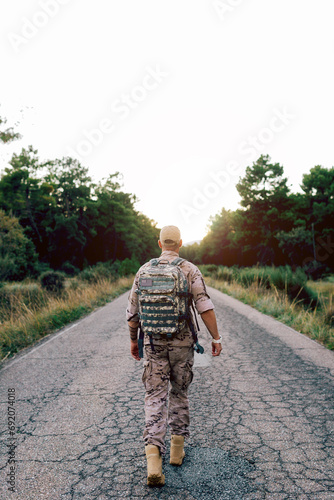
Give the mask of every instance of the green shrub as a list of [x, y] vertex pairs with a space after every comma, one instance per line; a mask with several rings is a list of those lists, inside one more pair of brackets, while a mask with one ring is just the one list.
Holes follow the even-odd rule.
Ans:
[[23, 279], [34, 274], [37, 263], [37, 256], [33, 243], [26, 235], [24, 229], [16, 218], [5, 214], [4, 210], [0, 210], [0, 280], [10, 281]]
[[76, 290], [80, 287], [80, 283], [78, 279], [74, 278], [70, 280], [68, 287], [68, 289], [72, 290]]
[[304, 271], [299, 268], [294, 273], [289, 266], [273, 267], [267, 267], [260, 268], [258, 267], [245, 268], [233, 271], [233, 279], [243, 286], [248, 287], [254, 284], [268, 289], [273, 288], [278, 290], [287, 291], [299, 290], [306, 286], [307, 277]]
[[41, 275], [48, 271], [53, 271], [48, 263], [42, 262], [38, 262], [35, 267], [34, 273], [31, 273], [31, 277], [34, 279], [38, 280]]
[[217, 272], [218, 268], [218, 266], [214, 264], [208, 264], [204, 267], [206, 267], [207, 272], [211, 273], [213, 272]]
[[278, 268], [281, 272], [284, 277], [284, 281], [281, 277], [279, 283], [277, 283], [277, 287], [282, 290], [286, 288], [298, 287], [302, 288], [306, 286], [307, 280], [307, 276], [302, 268], [298, 268], [293, 272], [289, 266], [285, 266], [287, 267]]
[[314, 308], [316, 307], [318, 300], [318, 294], [307, 286], [302, 287], [297, 284], [290, 286], [287, 291], [289, 298], [294, 301], [302, 302], [304, 306]]
[[119, 275], [122, 276], [128, 276], [136, 273], [138, 270], [140, 266], [139, 262], [135, 259], [133, 257], [130, 261], [130, 259], [126, 258], [126, 259], [122, 261], [119, 270]]
[[291, 300], [301, 302], [306, 306], [316, 307], [318, 296], [316, 292], [307, 287], [307, 276], [303, 269], [299, 268], [293, 272], [290, 266], [281, 266], [279, 267], [269, 267], [257, 268], [259, 267], [245, 268], [241, 269], [235, 276], [236, 281], [246, 288], [255, 283], [259, 286], [269, 289], [276, 289], [281, 291], [285, 291]]
[[18, 268], [13, 258], [11, 258], [7, 253], [4, 257], [0, 256], [0, 278], [1, 280], [5, 280], [10, 279], [18, 273]]
[[111, 270], [115, 276], [119, 276], [119, 273], [121, 265], [121, 261], [117, 260], [111, 263], [110, 261], [109, 264]]
[[239, 268], [229, 268], [225, 266], [219, 266], [217, 271], [215, 265], [209, 265], [205, 266], [200, 266], [203, 275], [231, 283], [235, 282], [239, 284], [244, 288], [248, 288], [254, 285], [269, 289], [275, 289], [281, 291], [285, 291], [291, 300], [301, 302], [306, 306], [316, 307], [318, 299], [318, 294], [307, 286], [307, 276], [304, 270], [299, 268], [294, 271], [289, 266], [271, 267], [252, 267], [237, 269]]
[[230, 268], [225, 266], [219, 266], [217, 272], [217, 279], [220, 280], [230, 283], [235, 279], [236, 272], [237, 272], [234, 268]]
[[298, 268], [294, 271], [288, 266], [283, 267], [273, 268], [270, 275], [270, 283], [271, 287], [275, 287], [280, 290], [285, 290], [291, 300], [301, 302], [306, 306], [316, 307], [318, 299], [318, 294], [307, 286], [307, 276], [305, 272], [302, 268]]
[[254, 267], [249, 267], [251, 268], [244, 268], [240, 269], [238, 273], [235, 276], [236, 281], [246, 288], [250, 287], [252, 284], [257, 283], [255, 284], [260, 284], [260, 271], [258, 268]]
[[303, 266], [303, 268], [309, 279], [315, 280], [319, 280], [330, 273], [330, 269], [323, 263], [322, 263], [315, 261], [310, 261]]
[[200, 269], [203, 276], [206, 277], [211, 277], [215, 279], [217, 278], [218, 266], [214, 264], [207, 264], [205, 265], [200, 265], [199, 268]]
[[139, 262], [135, 259], [126, 258], [122, 261], [117, 260], [113, 262], [110, 261], [106, 262], [99, 262], [94, 266], [89, 266], [79, 273], [78, 279], [92, 283], [102, 279], [107, 279], [113, 281], [115, 281], [118, 277], [131, 275], [136, 273], [140, 266]]
[[89, 266], [79, 273], [78, 278], [81, 280], [91, 283], [97, 282], [99, 280], [104, 279], [108, 279], [114, 282], [117, 278], [117, 274], [115, 271], [115, 265], [109, 261], [104, 263], [100, 262], [93, 266]]
[[99, 278], [98, 277], [93, 267], [89, 266], [79, 273], [78, 278], [83, 281], [86, 281], [90, 283], [95, 281]]
[[49, 292], [59, 294], [63, 291], [64, 287], [64, 283], [65, 279], [63, 274], [57, 271], [47, 271], [40, 276], [40, 280], [42, 288], [43, 288]]
[[66, 262], [62, 264], [61, 269], [62, 272], [66, 273], [66, 275], [71, 276], [75, 276], [80, 272], [79, 268], [78, 268], [68, 261], [66, 261]]

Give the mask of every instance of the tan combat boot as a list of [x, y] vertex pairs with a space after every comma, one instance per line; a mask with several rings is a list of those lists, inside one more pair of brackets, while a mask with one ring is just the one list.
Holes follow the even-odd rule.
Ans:
[[173, 465], [182, 465], [183, 459], [185, 457], [184, 446], [184, 436], [172, 435], [171, 438], [170, 459], [170, 464]]
[[145, 450], [147, 461], [147, 485], [152, 486], [163, 486], [165, 483], [165, 477], [162, 471], [162, 457], [160, 451], [158, 447], [154, 445], [146, 445]]

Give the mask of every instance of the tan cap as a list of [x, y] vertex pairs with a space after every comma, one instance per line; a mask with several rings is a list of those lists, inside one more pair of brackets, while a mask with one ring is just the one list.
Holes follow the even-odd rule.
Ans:
[[161, 242], [164, 246], [174, 246], [174, 245], [179, 243], [181, 239], [181, 237], [180, 230], [175, 226], [169, 225], [171, 226], [166, 226], [162, 228], [160, 234], [160, 238], [159, 238]]

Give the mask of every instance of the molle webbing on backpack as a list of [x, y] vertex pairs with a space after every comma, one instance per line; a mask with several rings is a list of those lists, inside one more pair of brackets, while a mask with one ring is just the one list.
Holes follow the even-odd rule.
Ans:
[[150, 260], [150, 266], [142, 272], [139, 278], [139, 286], [137, 292], [139, 296], [139, 315], [142, 329], [145, 333], [152, 334], [165, 334], [169, 337], [183, 329], [187, 319], [189, 298], [187, 281], [184, 275], [178, 266], [184, 260], [179, 258], [170, 263], [166, 261], [156, 259]]
[[139, 313], [142, 337], [145, 333], [149, 335], [152, 347], [152, 334], [156, 335], [160, 334], [168, 338], [172, 338], [175, 334], [180, 332], [188, 324], [193, 335], [196, 346], [200, 347], [197, 341], [197, 337], [196, 332], [191, 320], [190, 307], [192, 300], [192, 295], [188, 290], [188, 284], [185, 276], [179, 266], [185, 259], [178, 258], [170, 263], [165, 260], [152, 259], [149, 266], [142, 271], [139, 277], [139, 285], [136, 291], [139, 297]]

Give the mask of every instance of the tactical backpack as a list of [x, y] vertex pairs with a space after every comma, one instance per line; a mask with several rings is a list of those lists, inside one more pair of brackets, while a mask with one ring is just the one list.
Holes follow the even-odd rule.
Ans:
[[145, 333], [149, 336], [151, 347], [154, 352], [154, 348], [152, 336], [162, 336], [172, 339], [175, 334], [178, 333], [188, 324], [193, 336], [195, 344], [195, 351], [202, 353], [204, 352], [203, 347], [199, 345], [196, 332], [191, 318], [190, 309], [192, 307], [192, 295], [188, 290], [188, 284], [185, 276], [179, 266], [185, 260], [181, 258], [176, 258], [171, 264], [166, 260], [152, 259], [149, 266], [140, 273], [139, 280], [139, 285], [136, 291], [139, 299], [140, 334], [138, 343], [139, 347], [139, 356], [143, 358], [143, 341]]

